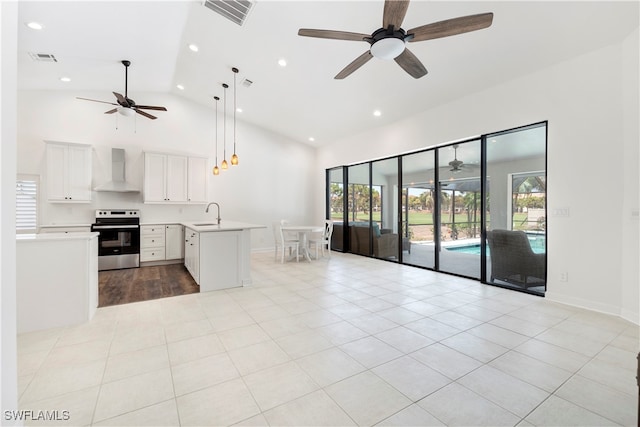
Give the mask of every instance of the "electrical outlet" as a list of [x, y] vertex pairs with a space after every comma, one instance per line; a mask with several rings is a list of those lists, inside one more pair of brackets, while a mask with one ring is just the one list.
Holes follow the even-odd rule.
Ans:
[[559, 280], [562, 282], [568, 282], [568, 272], [561, 272], [560, 275]]

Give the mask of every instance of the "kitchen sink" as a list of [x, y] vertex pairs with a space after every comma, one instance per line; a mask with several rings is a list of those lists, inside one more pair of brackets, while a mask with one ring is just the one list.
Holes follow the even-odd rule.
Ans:
[[214, 223], [194, 223], [193, 225], [198, 227], [207, 226], [215, 226], [219, 224]]

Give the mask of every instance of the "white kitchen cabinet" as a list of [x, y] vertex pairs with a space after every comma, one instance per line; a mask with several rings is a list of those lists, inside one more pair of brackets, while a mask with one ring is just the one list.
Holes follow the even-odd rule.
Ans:
[[144, 203], [183, 203], [187, 202], [187, 157], [155, 153], [145, 153], [144, 186]]
[[165, 260], [165, 230], [164, 225], [154, 225], [150, 226], [140, 226], [140, 262], [157, 261], [161, 261]]
[[145, 153], [144, 188], [144, 203], [178, 203], [182, 204], [199, 203], [207, 203], [207, 158], [191, 157], [158, 153]]
[[185, 247], [184, 251], [185, 261], [185, 266], [198, 285], [200, 284], [200, 250], [199, 246], [200, 240], [200, 234], [189, 228], [185, 228]]
[[184, 258], [184, 227], [179, 224], [171, 224], [165, 226], [165, 260], [172, 260]]
[[207, 187], [208, 169], [208, 158], [192, 157], [188, 157], [188, 201], [191, 203], [207, 203], [208, 197]]
[[53, 142], [47, 142], [46, 149], [47, 179], [47, 198], [48, 202], [65, 203], [87, 203], [91, 201], [92, 160], [91, 145]]

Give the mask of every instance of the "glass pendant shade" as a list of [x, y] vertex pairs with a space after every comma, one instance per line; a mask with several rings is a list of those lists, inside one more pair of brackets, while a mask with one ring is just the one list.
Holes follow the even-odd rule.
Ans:
[[238, 165], [239, 160], [237, 155], [234, 153], [231, 158], [231, 164], [234, 165]]
[[222, 161], [221, 165], [221, 169], [223, 170], [227, 170], [228, 168], [228, 164], [226, 160], [226, 159]]
[[219, 175], [220, 171], [219, 167], [216, 165], [213, 169], [213, 175]]

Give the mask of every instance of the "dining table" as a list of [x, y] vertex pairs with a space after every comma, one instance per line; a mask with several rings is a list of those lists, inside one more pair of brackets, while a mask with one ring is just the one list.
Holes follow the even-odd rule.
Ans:
[[294, 232], [298, 234], [299, 246], [299, 251], [305, 258], [309, 263], [311, 260], [311, 255], [308, 247], [309, 235], [313, 233], [323, 233], [324, 227], [320, 225], [288, 225], [282, 225], [283, 232]]

